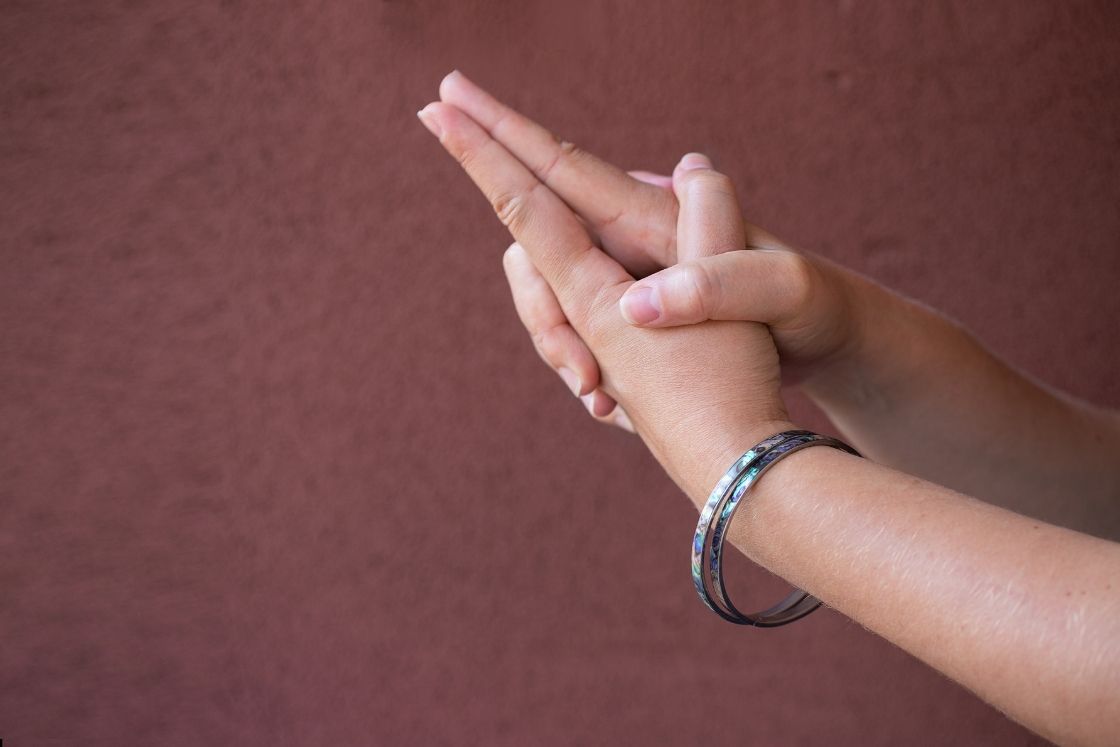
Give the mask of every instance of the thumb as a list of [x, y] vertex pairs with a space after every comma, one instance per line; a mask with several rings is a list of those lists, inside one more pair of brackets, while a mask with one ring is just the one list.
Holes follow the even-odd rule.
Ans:
[[638, 326], [657, 327], [688, 325], [711, 319], [754, 321], [769, 324], [781, 324], [797, 316], [806, 306], [811, 293], [813, 270], [808, 260], [792, 251], [752, 249], [732, 251], [684, 262], [651, 275], [633, 284], [619, 300], [620, 311], [628, 323]]

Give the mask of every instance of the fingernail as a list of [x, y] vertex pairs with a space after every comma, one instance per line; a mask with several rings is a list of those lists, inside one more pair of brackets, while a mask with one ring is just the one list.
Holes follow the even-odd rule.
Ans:
[[557, 369], [559, 375], [574, 395], [578, 397], [582, 386], [581, 379], [571, 370], [566, 367], [561, 367]]
[[621, 427], [632, 432], [636, 432], [632, 422], [624, 411], [620, 407], [614, 414], [617, 424]]
[[446, 86], [453, 86], [459, 89], [459, 95], [476, 96], [485, 94], [485, 92], [457, 68], [446, 75], [441, 82], [439, 87], [441, 99], [446, 100], [452, 95]]
[[654, 288], [647, 286], [634, 286], [620, 298], [620, 311], [628, 323], [639, 325], [648, 324], [658, 319], [661, 315], [661, 307], [657, 292]]
[[442, 129], [439, 123], [431, 112], [426, 107], [417, 112], [417, 115], [420, 120], [429, 131], [438, 138], [442, 137]]
[[594, 405], [595, 393], [593, 390], [591, 393], [579, 397], [585, 408], [590, 414], [594, 415]]
[[611, 414], [615, 407], [614, 401], [599, 392], [599, 390], [595, 390], [590, 393], [580, 398], [588, 412], [593, 416], [597, 418], [603, 418]]
[[712, 163], [708, 157], [699, 153], [688, 153], [680, 160], [679, 168], [684, 171], [699, 169], [712, 169]]
[[594, 402], [594, 407], [592, 414], [599, 418], [604, 418], [612, 414], [617, 405], [615, 401], [608, 396], [597, 391]]

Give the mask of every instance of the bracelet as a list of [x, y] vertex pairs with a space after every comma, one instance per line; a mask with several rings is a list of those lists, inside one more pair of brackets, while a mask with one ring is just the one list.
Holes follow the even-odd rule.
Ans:
[[721, 561], [726, 531], [742, 498], [763, 473], [784, 456], [811, 446], [826, 445], [860, 456], [853, 448], [837, 439], [802, 430], [795, 430], [776, 434], [759, 443], [736, 461], [715, 487], [702, 510], [692, 545], [692, 575], [694, 585], [702, 601], [718, 615], [733, 623], [761, 627], [774, 627], [792, 622], [808, 614], [821, 605], [820, 601], [802, 590], [795, 590], [775, 606], [751, 615], [742, 614], [729, 600], [723, 578]]
[[703, 572], [704, 559], [710, 552], [708, 539], [712, 519], [716, 511], [733, 487], [733, 483], [758, 461], [761, 456], [790, 437], [801, 435], [811, 435], [811, 431], [787, 431], [767, 438], [741, 456], [722, 477], [709, 496], [701, 512], [693, 540], [691, 566], [692, 579], [697, 592], [704, 604], [720, 616], [733, 621], [729, 614], [718, 606], [708, 591]]

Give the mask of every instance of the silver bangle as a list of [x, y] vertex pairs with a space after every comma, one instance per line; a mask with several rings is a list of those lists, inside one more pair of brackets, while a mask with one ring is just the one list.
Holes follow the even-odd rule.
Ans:
[[737, 460], [715, 487], [701, 513], [692, 545], [692, 569], [693, 583], [702, 601], [717, 614], [733, 623], [758, 627], [774, 627], [792, 622], [808, 614], [821, 605], [820, 601], [806, 592], [796, 589], [777, 605], [750, 615], [742, 613], [729, 600], [723, 578], [721, 561], [727, 528], [743, 497], [766, 470], [786, 455], [816, 445], [830, 446], [858, 456], [858, 451], [837, 439], [802, 430], [776, 434], [764, 440]]

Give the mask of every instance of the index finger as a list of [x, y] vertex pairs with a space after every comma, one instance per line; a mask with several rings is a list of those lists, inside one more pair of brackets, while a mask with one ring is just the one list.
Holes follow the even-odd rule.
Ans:
[[572, 325], [582, 329], [588, 318], [588, 306], [582, 299], [595, 299], [603, 289], [632, 279], [619, 264], [601, 252], [571, 210], [547, 187], [540, 182], [524, 165], [468, 116], [449, 103], [431, 103], [420, 112], [420, 117], [439, 138], [441, 143], [460, 163], [487, 198], [497, 215], [532, 258], [533, 263], [551, 285]]
[[634, 178], [611, 164], [556, 137], [545, 128], [499, 101], [457, 71], [445, 76], [440, 86], [441, 100], [454, 105], [470, 116], [525, 165], [603, 237], [608, 249], [629, 268], [642, 272], [675, 262], [674, 231], [676, 220], [676, 204], [670, 193]]

